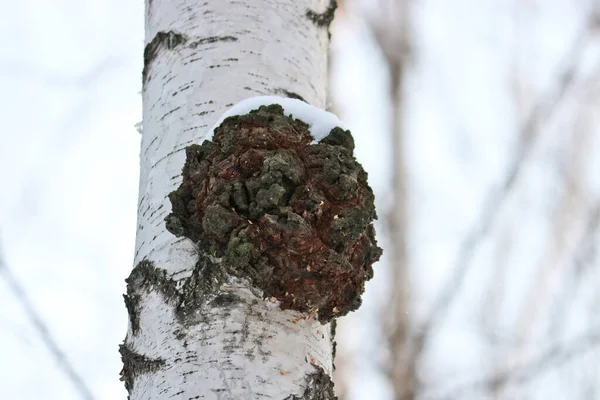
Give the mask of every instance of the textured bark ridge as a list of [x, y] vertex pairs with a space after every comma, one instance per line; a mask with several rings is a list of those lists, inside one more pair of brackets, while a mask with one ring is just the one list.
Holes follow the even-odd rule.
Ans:
[[334, 389], [334, 384], [329, 375], [320, 368], [316, 368], [317, 370], [315, 373], [311, 374], [306, 377], [306, 391], [299, 397], [294, 395], [288, 396], [285, 400], [335, 400], [339, 399], [335, 396]]
[[166, 270], [155, 267], [153, 263], [147, 260], [139, 262], [126, 280], [127, 286], [127, 293], [124, 297], [130, 320], [132, 332], [136, 336], [140, 326], [139, 321], [141, 308], [140, 303], [143, 291], [155, 290], [161, 293], [166, 302], [171, 302], [175, 307], [175, 315], [180, 323], [184, 325], [194, 324], [198, 322], [192, 316], [196, 315], [195, 311], [199, 310], [209, 298], [212, 306], [225, 307], [240, 300], [235, 294], [217, 291], [226, 278], [226, 274], [220, 265], [211, 262], [205, 255], [201, 255], [191, 276], [178, 282], [167, 276]]
[[176, 32], [171, 31], [167, 32], [159, 32], [150, 43], [147, 44], [144, 50], [144, 66], [142, 74], [144, 84], [146, 84], [148, 79], [148, 70], [151, 64], [157, 56], [158, 52], [161, 47], [171, 50], [187, 41], [187, 38], [183, 35]]
[[135, 379], [139, 376], [150, 372], [155, 371], [164, 366], [165, 361], [161, 359], [150, 359], [131, 350], [126, 344], [122, 344], [119, 348], [123, 364], [123, 368], [121, 371], [121, 381], [124, 381], [126, 390], [130, 392], [133, 387]]
[[381, 250], [376, 243], [372, 221], [376, 217], [373, 192], [367, 183], [367, 174], [353, 156], [354, 143], [350, 132], [337, 128], [317, 144], [310, 144], [313, 140], [305, 122], [285, 116], [280, 105], [263, 106], [247, 115], [229, 117], [215, 131], [213, 140], [188, 147], [182, 185], [169, 195], [172, 205], [172, 213], [166, 217], [167, 229], [176, 236], [185, 236], [197, 243], [201, 250], [221, 259], [227, 274], [247, 278], [270, 299], [279, 301], [282, 309], [291, 309], [316, 316], [323, 324], [359, 308], [365, 281], [373, 276], [372, 264], [380, 258]]

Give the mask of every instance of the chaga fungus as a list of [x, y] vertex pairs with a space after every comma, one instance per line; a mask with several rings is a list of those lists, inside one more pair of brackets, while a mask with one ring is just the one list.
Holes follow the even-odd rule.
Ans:
[[194, 241], [204, 251], [222, 259], [226, 269], [231, 275], [249, 278], [253, 285], [262, 290], [265, 298], [277, 298], [282, 309], [291, 309], [310, 314], [317, 313], [317, 318], [324, 323], [359, 308], [365, 281], [373, 277], [372, 264], [379, 259], [382, 251], [377, 245], [372, 222], [376, 217], [373, 192], [367, 183], [367, 174], [353, 156], [354, 143], [350, 132], [335, 127], [326, 138], [314, 145], [307, 125], [301, 121], [284, 115], [281, 105], [262, 106], [248, 114], [227, 118], [215, 131], [213, 140], [187, 147], [182, 185], [169, 195], [173, 211], [166, 219], [168, 230], [176, 236], [184, 236]]

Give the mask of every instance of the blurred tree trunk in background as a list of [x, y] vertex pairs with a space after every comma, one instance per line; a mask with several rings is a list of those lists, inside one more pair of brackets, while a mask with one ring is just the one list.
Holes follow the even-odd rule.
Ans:
[[[404, 139], [405, 81], [410, 61], [410, 4], [408, 0], [376, 0], [370, 9], [360, 2], [345, 1], [339, 3], [343, 10], [345, 5], [351, 9], [362, 9], [359, 17], [364, 20], [382, 55], [388, 75], [388, 85], [384, 102], [389, 104], [389, 129], [386, 139], [391, 148], [391, 198], [386, 205], [389, 207], [381, 214], [383, 225], [388, 238], [387, 261], [386, 270], [380, 273], [386, 273], [386, 291], [389, 295], [386, 304], [382, 305], [380, 324], [381, 333], [386, 342], [389, 355], [382, 368], [392, 387], [395, 399], [413, 399], [416, 388], [416, 364], [408, 360], [413, 357], [408, 348], [411, 325], [411, 295], [409, 266], [406, 252], [407, 218], [406, 173]], [[344, 386], [345, 379], [339, 379]]]
[[130, 316], [129, 330], [121, 352], [124, 363], [122, 377], [132, 400], [179, 398], [228, 399], [280, 398], [332, 399], [332, 333], [329, 325], [310, 320], [294, 323], [281, 311], [265, 312], [269, 306], [240, 281], [230, 280], [219, 287], [219, 302], [208, 304], [202, 300], [186, 314], [182, 291], [197, 279], [201, 262], [220, 263], [199, 253], [189, 240], [175, 237], [165, 230], [165, 217], [171, 209], [168, 194], [180, 185], [186, 146], [203, 141], [212, 125], [227, 108], [247, 97], [269, 94], [299, 97], [320, 108], [326, 108], [328, 29], [336, 4], [327, 0], [251, 0], [239, 1], [147, 0], [146, 5], [146, 42], [143, 78], [143, 128], [137, 238], [134, 270], [129, 278], [126, 302]]
[[410, 13], [409, 0], [382, 0], [379, 14], [367, 19], [370, 27], [381, 50], [389, 71], [389, 93], [391, 128], [390, 135], [392, 150], [392, 188], [393, 194], [390, 211], [386, 217], [391, 255], [389, 268], [389, 302], [382, 311], [388, 317], [382, 320], [382, 329], [388, 340], [389, 357], [386, 367], [386, 374], [392, 386], [395, 399], [413, 400], [416, 388], [416, 364], [410, 361], [408, 345], [411, 326], [411, 297], [410, 278], [406, 244], [407, 236], [408, 212], [407, 208], [404, 115], [405, 108], [404, 99], [406, 93], [405, 84], [406, 74], [409, 67], [410, 47], [409, 27]]
[[366, 81], [379, 74], [382, 61], [390, 72], [389, 91], [378, 93], [383, 98], [360, 100], [390, 105], [393, 159], [390, 179], [394, 196], [389, 213], [380, 212], [387, 244], [385, 263], [391, 279], [367, 290], [367, 296], [389, 289], [380, 300], [381, 333], [371, 328], [357, 334], [357, 343], [381, 335], [388, 338], [389, 362], [376, 353], [356, 355], [349, 377], [367, 371], [368, 384], [347, 378], [344, 387], [348, 398], [356, 398], [356, 387], [366, 393], [386, 375], [389, 385], [383, 389], [387, 399], [594, 399], [600, 397], [600, 325], [596, 314], [600, 306], [600, 280], [598, 250], [600, 230], [600, 136], [598, 116], [600, 61], [598, 10], [596, 2], [546, 1], [479, 2], [472, 0], [453, 2], [390, 0], [344, 0], [344, 8], [354, 15], [345, 21], [352, 30], [368, 26], [375, 40], [362, 41], [381, 48], [381, 61], [363, 60]]

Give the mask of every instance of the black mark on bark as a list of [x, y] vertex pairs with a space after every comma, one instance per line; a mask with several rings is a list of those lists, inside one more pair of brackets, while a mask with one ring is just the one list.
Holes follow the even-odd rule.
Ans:
[[[124, 296], [134, 336], [139, 330], [140, 324], [139, 322], [141, 291], [156, 291], [162, 294], [165, 302], [176, 305], [176, 316], [179, 322], [185, 326], [193, 325], [198, 322], [197, 318], [192, 318], [205, 302], [216, 293], [226, 278], [225, 273], [220, 265], [211, 262], [209, 258], [201, 254], [191, 276], [178, 282], [167, 276], [167, 272], [163, 269], [156, 268], [153, 263], [147, 260], [142, 260], [132, 271], [130, 275], [126, 280], [128, 293]], [[213, 300], [223, 305], [227, 302], [232, 303], [234, 295], [221, 294], [222, 298]]]
[[123, 295], [131, 326], [133, 334], [136, 335], [139, 330], [139, 303], [141, 298], [139, 295], [130, 292], [128, 287], [127, 294]]
[[189, 42], [188, 47], [195, 48], [203, 44], [219, 42], [233, 42], [238, 40], [238, 38], [233, 36], [215, 36], [203, 38], [192, 41], [185, 35], [172, 31], [165, 32], [161, 31], [156, 34], [156, 35], [150, 43], [146, 45], [144, 52], [144, 65], [142, 75], [144, 85], [150, 80], [149, 74], [149, 70], [152, 63], [158, 55], [159, 50], [163, 49], [172, 50], [178, 46], [185, 44]]
[[133, 335], [137, 334], [139, 330], [139, 325], [140, 303], [141, 297], [140, 292], [144, 289], [152, 288], [157, 290], [167, 297], [172, 298], [177, 295], [176, 282], [166, 277], [166, 271], [156, 268], [149, 260], [141, 260], [132, 271], [129, 277], [125, 280], [127, 285], [127, 292], [124, 296], [125, 304], [128, 311]]
[[172, 31], [165, 32], [161, 31], [156, 34], [156, 35], [150, 43], [146, 45], [144, 52], [144, 65], [142, 74], [143, 78], [143, 84], [146, 84], [149, 80], [148, 72], [151, 64], [157, 56], [160, 49], [163, 48], [171, 50], [187, 41], [187, 37], [185, 35]]
[[336, 0], [330, 0], [330, 4], [324, 12], [318, 13], [312, 10], [307, 10], [306, 17], [311, 21], [317, 26], [321, 28], [327, 28], [329, 33], [329, 26], [333, 20], [335, 11], [337, 7], [337, 4]]
[[289, 98], [292, 98], [300, 100], [304, 102], [306, 102], [306, 101], [303, 97], [298, 94], [294, 92], [292, 92], [282, 88], [277, 88], [279, 89], [275, 89], [275, 92], [281, 94], [282, 94]]
[[222, 284], [227, 280], [227, 276], [222, 266], [211, 261], [201, 249], [199, 259], [191, 276], [184, 281], [180, 291], [181, 292], [176, 310], [176, 315], [180, 323], [185, 326], [194, 325], [202, 320], [202, 315], [197, 312], [207, 301], [211, 297], [218, 292]]
[[283, 400], [338, 400], [334, 393], [334, 384], [330, 376], [320, 367], [314, 367], [318, 370], [315, 373], [307, 375], [305, 378], [306, 384], [306, 388], [303, 394], [299, 396], [293, 395], [287, 397]]
[[213, 37], [208, 37], [199, 39], [194, 41], [189, 44], [189, 47], [194, 48], [195, 48], [200, 45], [205, 44], [219, 42], [234, 42], [238, 40], [238, 38], [233, 36], [211, 36]]
[[202, 116], [212, 113], [216, 112], [213, 110], [206, 110], [208, 111], [203, 111], [192, 115], [198, 116]]
[[176, 299], [178, 294], [177, 283], [172, 279], [167, 276], [167, 272], [163, 269], [156, 268], [152, 262], [147, 260], [142, 260], [134, 268], [129, 276], [126, 280], [128, 293], [138, 293], [144, 289], [156, 290], [163, 294], [167, 300], [171, 300]]
[[219, 294], [212, 300], [210, 304], [216, 307], [227, 307], [238, 303], [242, 300], [241, 299], [240, 297], [232, 293], [223, 293]]
[[336, 367], [335, 366], [335, 359], [337, 347], [337, 343], [335, 339], [336, 332], [337, 326], [337, 320], [334, 319], [331, 323], [331, 332], [332, 350], [332, 354], [333, 370], [335, 371]]
[[121, 377], [121, 381], [124, 381], [125, 387], [130, 394], [133, 387], [134, 380], [139, 376], [147, 373], [156, 371], [166, 363], [163, 359], [151, 359], [132, 350], [126, 344], [122, 344], [119, 348], [123, 364], [123, 368], [120, 373]]

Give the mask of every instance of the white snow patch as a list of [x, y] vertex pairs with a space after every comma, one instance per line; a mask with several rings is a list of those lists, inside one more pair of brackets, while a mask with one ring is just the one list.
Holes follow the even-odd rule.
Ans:
[[227, 110], [219, 119], [212, 128], [209, 133], [207, 140], [212, 140], [214, 131], [227, 117], [247, 114], [263, 105], [279, 104], [283, 107], [285, 115], [301, 120], [308, 125], [311, 135], [314, 139], [310, 144], [315, 144], [328, 135], [333, 128], [338, 127], [343, 129], [347, 129], [335, 115], [298, 99], [288, 98], [277, 96], [256, 96], [241, 101]]

